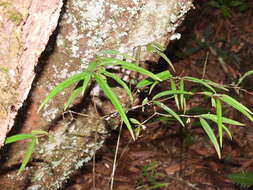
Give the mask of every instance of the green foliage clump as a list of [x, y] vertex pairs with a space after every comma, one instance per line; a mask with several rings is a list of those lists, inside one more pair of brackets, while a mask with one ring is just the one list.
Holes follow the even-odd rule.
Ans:
[[252, 172], [246, 171], [248, 172], [242, 172], [230, 174], [228, 177], [235, 183], [239, 185], [244, 188], [248, 188], [252, 186], [253, 186], [253, 172]]

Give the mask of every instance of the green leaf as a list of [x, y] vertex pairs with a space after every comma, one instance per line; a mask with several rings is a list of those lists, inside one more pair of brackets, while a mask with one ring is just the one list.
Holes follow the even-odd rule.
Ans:
[[232, 139], [232, 135], [230, 131], [226, 126], [222, 125], [223, 128], [227, 134], [230, 139], [231, 141]]
[[132, 93], [130, 89], [126, 83], [122, 80], [121, 79], [120, 77], [115, 74], [108, 72], [104, 70], [101, 72], [101, 73], [107, 76], [112, 78], [125, 89], [130, 99], [131, 103], [133, 103], [133, 98]]
[[[181, 94], [180, 95], [180, 104], [181, 108], [185, 113], [186, 109], [185, 105], [186, 101], [183, 93]], [[179, 83], [179, 89], [180, 91], [184, 91], [184, 81], [182, 78]]]
[[101, 50], [103, 51], [99, 51], [98, 54], [103, 54], [118, 55], [122, 56], [126, 59], [129, 59], [135, 61], [136, 59], [134, 57], [130, 56], [129, 55], [125, 53], [121, 53], [120, 51], [116, 50]]
[[216, 87], [214, 88], [220, 89], [225, 91], [229, 91], [224, 85], [217, 83], [214, 82], [210, 80], [204, 79], [204, 83], [205, 82], [211, 86]]
[[31, 134], [34, 135], [48, 135], [48, 132], [43, 130], [32, 130]]
[[129, 70], [137, 72], [150, 77], [151, 78], [155, 80], [161, 81], [161, 79], [157, 76], [151, 72], [143, 68], [138, 66], [138, 65], [125, 61], [119, 60], [119, 59], [104, 57], [99, 57], [98, 59], [100, 63], [101, 66], [113, 66], [120, 65], [121, 67], [126, 69]]
[[155, 95], [152, 99], [153, 100], [160, 98], [164, 96], [173, 95], [178, 94], [193, 95], [193, 94], [194, 93], [180, 90], [166, 90], [168, 91], [164, 91], [159, 93]]
[[247, 117], [252, 121], [253, 121], [253, 117], [251, 116], [252, 112], [246, 107], [239, 102], [233, 98], [225, 94], [221, 94], [223, 95], [220, 95], [220, 100], [221, 100], [229, 105], [233, 107], [239, 111]]
[[212, 92], [216, 93], [215, 89], [211, 86], [204, 80], [203, 80], [196, 78], [187, 76], [182, 78], [188, 81], [197, 83], [202, 85], [206, 87], [212, 91]]
[[219, 158], [221, 159], [221, 153], [219, 145], [217, 140], [212, 129], [208, 123], [207, 124], [206, 120], [200, 117], [199, 119], [202, 126], [209, 138], [214, 146]]
[[29, 161], [31, 157], [35, 146], [37, 142], [37, 138], [35, 137], [33, 137], [31, 142], [30, 142], [26, 151], [24, 157], [22, 161], [22, 163], [19, 169], [18, 174], [20, 174], [25, 168]]
[[[144, 79], [139, 82], [136, 86], [137, 89], [142, 88], [149, 85], [153, 84], [155, 81], [151, 78], [146, 78], [148, 79]], [[165, 71], [161, 72], [155, 75], [163, 81], [168, 79], [172, 76], [170, 72], [168, 71]]]
[[47, 102], [60, 92], [69, 86], [78, 81], [83, 79], [83, 78], [86, 73], [84, 71], [83, 73], [77, 74], [65, 80], [53, 88], [49, 93], [44, 99], [40, 105], [38, 111], [39, 111], [44, 107]]
[[240, 77], [236, 85], [237, 86], [239, 86], [246, 77], [253, 74], [253, 70], [251, 70], [247, 72], [241, 77]]
[[89, 83], [91, 79], [91, 74], [89, 73], [87, 73], [84, 77], [83, 79], [82, 86], [81, 86], [77, 88], [72, 91], [70, 96], [64, 106], [64, 110], [66, 110], [69, 106], [80, 93], [82, 92], [82, 96], [83, 95], [88, 86]]
[[[245, 126], [244, 124], [234, 120], [224, 117], [222, 117], [222, 123], [230, 124], [232, 125]], [[212, 120], [212, 121], [217, 123], [217, 116], [213, 114], [202, 114], [200, 117], [207, 119]]]
[[175, 69], [172, 63], [168, 57], [163, 53], [159, 51], [156, 53], [159, 55], [167, 62], [174, 72], [175, 72]]
[[[171, 88], [173, 91], [178, 90], [176, 88], [176, 84], [174, 80], [172, 79], [170, 79]], [[174, 96], [175, 102], [178, 109], [179, 111], [180, 109], [180, 108], [178, 96], [177, 94], [172, 95]]]
[[253, 184], [253, 172], [247, 171], [249, 172], [243, 172], [230, 174], [228, 177], [235, 183], [245, 188], [248, 188], [252, 186]]
[[171, 115], [177, 120], [178, 120], [180, 124], [184, 127], [185, 126], [184, 122], [183, 122], [178, 114], [164, 104], [160, 102], [156, 101], [154, 101], [154, 105], [155, 104], [166, 111], [167, 112]]
[[144, 98], [141, 105], [142, 105], [142, 112], [144, 112], [144, 108], [145, 106], [148, 102], [149, 101], [147, 97], [145, 98]]
[[216, 101], [216, 110], [217, 120], [218, 132], [220, 144], [220, 147], [222, 147], [223, 138], [222, 129], [223, 131], [222, 118], [222, 109], [220, 100], [217, 98]]
[[110, 101], [113, 105], [114, 107], [118, 112], [121, 117], [121, 118], [126, 125], [133, 139], [135, 140], [135, 139], [131, 124], [130, 123], [123, 108], [120, 103], [120, 102], [117, 97], [107, 83], [103, 78], [102, 76], [98, 74], [94, 74], [95, 80], [96, 80], [98, 84], [101, 88], [106, 96]]
[[141, 125], [141, 123], [137, 120], [135, 118], [131, 118], [129, 119], [133, 124], [137, 125]]
[[9, 144], [14, 142], [27, 139], [31, 139], [35, 137], [34, 135], [30, 134], [16, 134], [18, 135], [14, 135], [6, 138], [5, 143], [5, 144]]

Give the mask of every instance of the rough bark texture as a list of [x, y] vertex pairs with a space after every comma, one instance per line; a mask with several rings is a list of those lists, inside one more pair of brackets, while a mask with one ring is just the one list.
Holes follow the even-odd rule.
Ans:
[[[76, 169], [80, 167], [91, 158], [96, 150], [101, 147], [107, 133], [107, 128], [104, 121], [100, 116], [111, 113], [113, 110], [108, 101], [101, 101], [99, 91], [92, 89], [92, 93], [98, 97], [96, 109], [92, 106], [91, 101], [86, 101], [82, 102], [80, 98], [75, 102], [81, 102], [77, 110], [81, 114], [65, 117], [61, 117], [64, 102], [66, 101], [70, 93], [71, 88], [55, 97], [45, 108], [41, 113], [37, 113], [38, 106], [45, 95], [57, 84], [68, 77], [83, 70], [100, 50], [105, 49], [116, 49], [131, 54], [135, 48], [139, 47], [143, 48], [147, 44], [155, 41], [167, 46], [170, 38], [175, 32], [176, 27], [181, 23], [187, 11], [192, 7], [191, 0], [116, 0], [68, 0], [65, 5], [63, 14], [55, 37], [48, 46], [40, 60], [41, 72], [35, 83], [29, 97], [31, 103], [26, 114], [26, 119], [15, 127], [22, 128], [22, 132], [28, 132], [32, 129], [42, 129], [49, 130], [51, 135], [56, 139], [52, 142], [42, 140], [33, 156], [35, 163], [27, 168], [22, 177], [15, 177], [15, 170], [11, 172], [2, 172], [0, 180], [0, 189], [4, 188], [15, 189], [59, 189], [63, 184]], [[3, 171], [7, 168], [11, 168], [20, 162], [22, 154], [26, 147], [23, 142], [15, 145], [9, 151], [9, 160], [1, 165]], [[153, 56], [149, 54], [142, 54], [141, 60], [155, 60]], [[121, 92], [117, 92], [123, 105], [126, 101]], [[33, 77], [25, 76], [27, 81]]]
[[44, 49], [48, 41], [49, 37], [55, 29], [58, 21], [62, 4], [62, 0], [4, 0], [0, 0], [0, 42], [1, 40], [0, 49], [0, 132], [0, 147], [2, 146], [7, 132], [11, 129], [18, 109], [22, 106], [23, 101], [26, 99], [31, 87], [32, 82], [35, 75], [34, 72], [34, 68], [38, 61], [39, 56]]

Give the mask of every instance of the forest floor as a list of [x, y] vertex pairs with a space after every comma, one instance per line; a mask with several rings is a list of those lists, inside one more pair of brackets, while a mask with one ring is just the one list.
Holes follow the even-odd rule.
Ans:
[[[176, 190], [238, 190], [242, 188], [234, 184], [227, 176], [232, 173], [242, 171], [253, 171], [253, 124], [232, 108], [226, 107], [223, 113], [228, 117], [246, 124], [246, 127], [230, 126], [233, 136], [232, 142], [228, 137], [224, 137], [224, 144], [222, 150], [222, 159], [218, 159], [215, 150], [201, 127], [189, 124], [185, 129], [176, 123], [171, 124], [165, 121], [152, 120], [147, 124], [146, 128], [135, 142], [132, 141], [127, 129], [122, 129], [118, 153], [113, 189], [118, 190], [147, 189]], [[252, 7], [243, 12], [239, 11], [239, 7], [231, 8], [231, 17], [225, 17], [221, 9], [215, 9], [206, 5], [206, 1], [202, 1], [195, 5], [196, 9], [191, 12], [177, 32], [182, 33], [182, 38], [171, 43], [167, 50], [167, 54], [174, 64], [178, 76], [192, 76], [201, 78], [205, 71], [204, 78], [212, 80], [221, 84], [234, 84], [242, 74], [249, 70], [253, 69], [253, 21], [252, 2], [248, 0]], [[104, 190], [109, 189], [119, 130], [113, 132], [102, 149], [97, 153], [95, 162], [91, 162], [79, 170], [63, 190]], [[253, 77], [249, 76], [242, 85], [245, 91], [240, 91], [239, 95], [232, 89], [228, 93], [252, 110], [253, 106]], [[190, 107], [206, 108], [210, 107], [204, 100], [197, 97], [188, 102]], [[220, 60], [224, 61], [223, 66]]]

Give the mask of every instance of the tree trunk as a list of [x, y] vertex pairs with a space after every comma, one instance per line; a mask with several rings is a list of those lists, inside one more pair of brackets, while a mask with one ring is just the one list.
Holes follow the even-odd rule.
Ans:
[[[100, 50], [113, 49], [130, 54], [138, 47], [142, 48], [147, 44], [155, 41], [163, 45], [167, 45], [176, 28], [182, 21], [186, 13], [192, 6], [192, 0], [131, 0], [127, 1], [99, 0], [68, 0], [63, 7], [59, 25], [40, 58], [37, 68], [38, 73], [34, 82], [26, 104], [18, 116], [15, 128], [24, 133], [28, 133], [33, 129], [39, 129], [48, 130], [53, 137], [55, 141], [41, 140], [33, 155], [33, 162], [26, 169], [22, 176], [16, 176], [16, 165], [20, 163], [26, 147], [24, 142], [14, 144], [8, 150], [9, 159], [1, 165], [0, 189], [59, 189], [75, 170], [91, 159], [96, 150], [101, 147], [108, 133], [106, 123], [101, 116], [113, 112], [109, 102], [101, 100], [99, 95], [93, 89], [93, 94], [98, 95], [95, 109], [88, 93], [86, 98], [79, 98], [73, 108], [78, 114], [66, 114], [62, 117], [63, 106], [70, 93], [72, 88], [56, 96], [45, 108], [41, 113], [36, 112], [42, 99], [54, 86], [68, 77], [83, 70]], [[37, 63], [37, 59], [54, 27], [58, 17], [61, 4], [58, 0], [50, 1], [50, 6], [44, 1], [34, 1], [25, 8], [29, 13], [25, 20], [13, 27], [12, 34], [16, 31], [22, 38], [18, 36], [23, 45], [18, 48], [15, 53], [15, 59], [8, 55], [2, 67], [9, 71], [1, 69], [1, 84], [6, 84], [10, 77], [21, 79], [11, 85], [1, 85], [0, 89], [1, 93], [6, 93], [6, 87], [11, 97], [0, 101], [0, 108], [4, 107], [5, 115], [0, 116], [5, 123], [1, 127], [1, 134], [0, 139], [2, 143], [6, 133], [12, 125], [14, 117], [27, 95], [34, 77], [34, 67]], [[142, 54], [142, 61], [154, 60], [158, 58], [148, 54]], [[122, 97], [121, 102], [125, 103], [126, 99]], [[35, 2], [44, 4], [40, 6]], [[11, 61], [14, 65], [8, 65]]]

